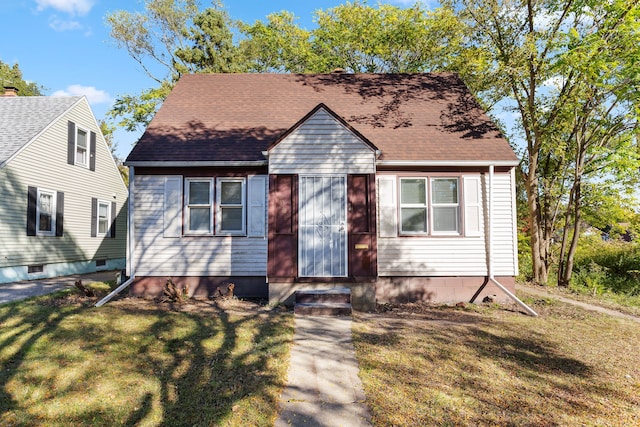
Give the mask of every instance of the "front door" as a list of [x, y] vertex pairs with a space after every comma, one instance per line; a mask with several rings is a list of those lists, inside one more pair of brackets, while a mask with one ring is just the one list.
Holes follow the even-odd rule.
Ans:
[[347, 236], [346, 213], [346, 176], [321, 176], [300, 176], [299, 197], [299, 273], [300, 277], [347, 277]]

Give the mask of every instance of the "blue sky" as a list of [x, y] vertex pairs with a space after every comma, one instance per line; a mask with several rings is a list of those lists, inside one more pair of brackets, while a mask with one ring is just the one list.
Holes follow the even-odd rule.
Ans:
[[[117, 97], [124, 94], [136, 94], [155, 85], [136, 62], [123, 50], [118, 49], [109, 35], [109, 30], [105, 23], [106, 14], [117, 10], [144, 11], [143, 0], [2, 0], [2, 23], [0, 27], [0, 60], [10, 65], [17, 63], [25, 80], [35, 82], [45, 88], [45, 95], [86, 95], [97, 119], [102, 119]], [[284, 10], [292, 11], [298, 18], [298, 24], [308, 29], [313, 28], [313, 12], [319, 9], [324, 10], [345, 3], [347, 0], [226, 0], [223, 5], [232, 18], [252, 23], [257, 20], [264, 20], [269, 13]], [[141, 133], [118, 131], [115, 135], [115, 141], [118, 145], [117, 155], [124, 159]], [[404, 7], [413, 4], [415, 0], [391, 0], [383, 2]], [[202, 7], [209, 7], [210, 1], [202, 0]]]

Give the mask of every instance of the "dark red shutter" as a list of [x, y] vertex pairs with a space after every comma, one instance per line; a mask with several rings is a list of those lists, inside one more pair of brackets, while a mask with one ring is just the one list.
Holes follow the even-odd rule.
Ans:
[[297, 202], [296, 193], [297, 175], [271, 175], [269, 185], [269, 200], [268, 215], [269, 221], [268, 256], [268, 273], [269, 277], [292, 278], [297, 277]]

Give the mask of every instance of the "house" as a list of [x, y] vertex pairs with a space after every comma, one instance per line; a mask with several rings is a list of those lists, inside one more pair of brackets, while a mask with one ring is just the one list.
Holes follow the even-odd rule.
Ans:
[[85, 97], [72, 97], [18, 96], [14, 88], [5, 88], [4, 95], [0, 97], [0, 283], [125, 268], [128, 192], [91, 109]]
[[234, 282], [236, 295], [270, 298], [271, 303], [288, 301], [298, 288], [350, 286], [355, 308], [369, 308], [377, 301], [463, 301], [495, 294], [502, 298], [501, 286], [512, 293], [517, 269], [514, 167], [519, 163], [513, 151], [456, 74], [357, 74], [333, 73], [316, 75], [272, 74], [188, 74], [181, 78], [124, 163], [130, 167], [130, 247], [127, 273], [132, 276], [131, 293], [149, 297], [160, 294], [168, 278], [194, 295], [211, 296], [221, 284]]

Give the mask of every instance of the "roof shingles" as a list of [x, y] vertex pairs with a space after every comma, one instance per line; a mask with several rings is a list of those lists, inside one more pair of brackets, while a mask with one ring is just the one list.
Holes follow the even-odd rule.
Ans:
[[323, 103], [382, 151], [381, 160], [422, 161], [426, 160], [449, 161], [515, 161], [516, 157], [512, 149], [458, 77], [449, 73], [430, 74], [199, 74], [182, 76], [128, 157], [127, 161], [240, 161], [263, 160], [262, 152], [319, 104]]

